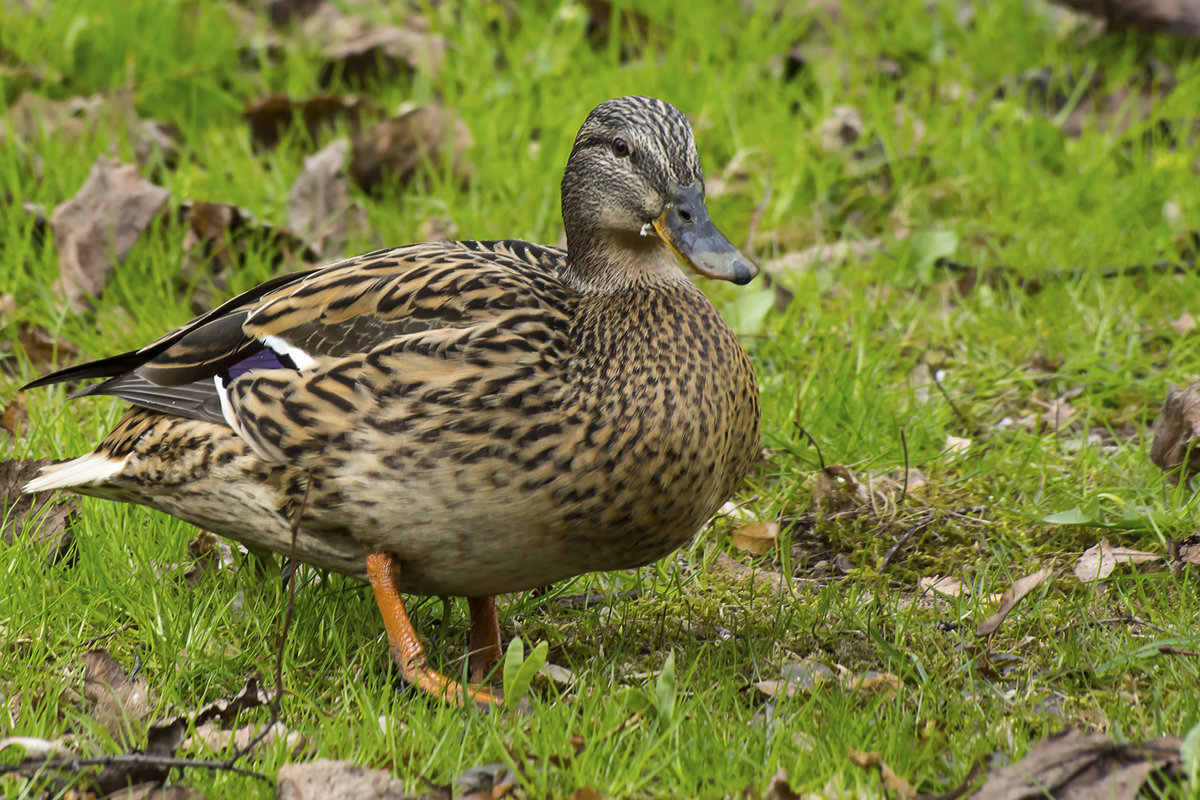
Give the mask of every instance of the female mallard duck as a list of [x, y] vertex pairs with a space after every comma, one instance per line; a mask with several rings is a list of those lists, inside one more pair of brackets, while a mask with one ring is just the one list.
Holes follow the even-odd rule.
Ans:
[[585, 572], [637, 567], [661, 558], [687, 541], [745, 479], [759, 448], [759, 396], [749, 358], [708, 299], [679, 269], [678, 258], [702, 275], [745, 285], [757, 271], [712, 224], [704, 203], [704, 181], [690, 126], [681, 111], [658, 99], [627, 97], [607, 101], [590, 112], [574, 142], [561, 187], [567, 250], [517, 241], [414, 243], [268, 281], [133, 352], [55, 372], [23, 388], [85, 378], [107, 377], [76, 395], [113, 394], [134, 404], [92, 454], [46, 468], [25, 490], [70, 489], [84, 494], [150, 506], [253, 547], [288, 554], [294, 546], [298, 560], [369, 580], [381, 611], [394, 658], [406, 680], [435, 695], [495, 702], [484, 686], [462, 686], [431, 669], [398, 593], [469, 597], [472, 681], [480, 681], [501, 657], [494, 594], [535, 588]]

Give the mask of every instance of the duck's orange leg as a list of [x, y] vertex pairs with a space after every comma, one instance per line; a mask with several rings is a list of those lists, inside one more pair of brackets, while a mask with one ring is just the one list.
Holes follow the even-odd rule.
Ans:
[[468, 597], [471, 625], [469, 639], [469, 674], [470, 680], [477, 683], [483, 681], [500, 661], [502, 653], [501, 648], [499, 624], [494, 597]]
[[496, 704], [500, 702], [486, 687], [461, 684], [441, 674], [429, 667], [424, 649], [408, 616], [397, 588], [396, 579], [401, 567], [391, 556], [381, 553], [370, 553], [366, 559], [367, 574], [383, 617], [392, 655], [405, 680], [427, 693], [460, 705], [466, 699], [482, 705]]

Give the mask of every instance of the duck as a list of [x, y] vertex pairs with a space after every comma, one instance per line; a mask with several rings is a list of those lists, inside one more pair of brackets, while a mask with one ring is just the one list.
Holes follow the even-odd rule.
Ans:
[[[91, 453], [45, 467], [24, 492], [60, 490], [153, 508], [257, 550], [272, 552], [370, 583], [399, 675], [418, 690], [453, 703], [502, 704], [502, 693], [485, 683], [502, 657], [496, 595], [534, 589], [586, 573], [630, 569], [652, 563], [687, 543], [743, 482], [760, 452], [760, 401], [753, 366], [734, 332], [682, 266], [708, 278], [745, 285], [758, 270], [714, 225], [706, 208], [704, 179], [691, 125], [679, 108], [657, 98], [630, 96], [607, 100], [589, 112], [573, 143], [560, 186], [566, 249], [516, 240], [429, 242], [394, 247], [268, 280], [135, 350], [52, 372], [22, 389], [101, 378], [69, 396], [115, 395], [131, 405]], [[403, 594], [466, 597], [470, 616], [467, 681], [456, 681], [433, 668], [404, 605]]]

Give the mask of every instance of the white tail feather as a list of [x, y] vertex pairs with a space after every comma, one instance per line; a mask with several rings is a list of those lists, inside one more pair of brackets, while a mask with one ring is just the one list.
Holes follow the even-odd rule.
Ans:
[[101, 484], [122, 471], [129, 459], [128, 455], [122, 458], [115, 458], [93, 453], [69, 461], [43, 468], [37, 477], [26, 484], [23, 488], [23, 492], [32, 493], [64, 488]]

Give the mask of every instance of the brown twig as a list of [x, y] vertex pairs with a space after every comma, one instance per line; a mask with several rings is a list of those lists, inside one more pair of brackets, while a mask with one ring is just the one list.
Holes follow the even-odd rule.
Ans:
[[928, 527], [936, 518], [935, 512], [929, 512], [902, 533], [884, 555], [879, 567], [881, 573], [887, 566], [893, 556], [912, 536]]
[[266, 781], [271, 780], [268, 776], [251, 770], [234, 766], [227, 761], [182, 758], [139, 753], [131, 753], [90, 758], [64, 758], [5, 765], [0, 765], [0, 774], [61, 769], [77, 773], [86, 767], [93, 766], [155, 767], [165, 770], [175, 768], [195, 768], [228, 771]]
[[[276, 652], [275, 675], [275, 691], [269, 704], [270, 718], [267, 724], [244, 746], [236, 751], [225, 763], [231, 767], [238, 760], [255, 749], [270, 733], [282, 718], [283, 674], [283, 661], [284, 651], [294, 611], [294, 602], [296, 579], [296, 572], [294, 568], [288, 578], [288, 601], [285, 611], [280, 639]], [[308, 502], [312, 481], [309, 477], [305, 483], [305, 489], [291, 526], [291, 537], [289, 557], [289, 563], [296, 564], [297, 538], [302, 516]]]

